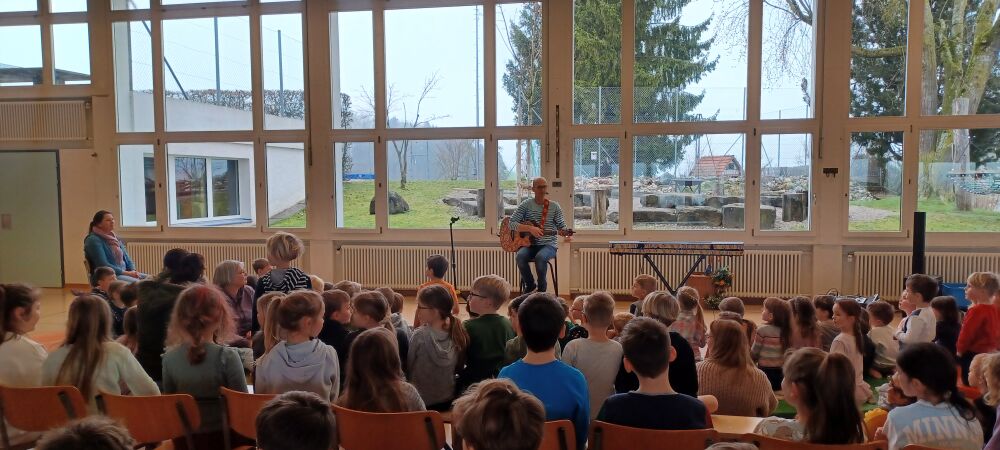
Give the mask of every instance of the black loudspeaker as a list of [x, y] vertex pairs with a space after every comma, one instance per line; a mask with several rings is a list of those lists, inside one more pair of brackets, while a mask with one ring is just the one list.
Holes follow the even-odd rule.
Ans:
[[925, 252], [926, 218], [926, 212], [918, 212], [914, 212], [914, 233], [912, 247], [912, 257], [911, 274], [925, 274]]

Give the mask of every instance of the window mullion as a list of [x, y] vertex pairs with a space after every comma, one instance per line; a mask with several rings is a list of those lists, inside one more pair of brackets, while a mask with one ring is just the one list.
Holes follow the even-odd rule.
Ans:
[[387, 114], [387, 103], [385, 35], [385, 16], [384, 3], [378, 3], [372, 12], [373, 23], [374, 65], [374, 129], [376, 134], [375, 151], [375, 175], [376, 181], [375, 198], [376, 228], [383, 233], [388, 229], [388, 190], [387, 150], [386, 130]]
[[483, 167], [486, 192], [485, 207], [485, 225], [488, 232], [493, 235], [497, 217], [501, 217], [503, 205], [500, 201], [500, 192], [498, 168], [499, 151], [495, 133], [497, 121], [497, 113], [496, 40], [496, 12], [497, 6], [495, 0], [487, 0], [483, 6], [482, 25], [483, 46], [482, 57], [483, 62], [484, 122], [484, 137], [485, 147], [483, 153], [484, 163]]

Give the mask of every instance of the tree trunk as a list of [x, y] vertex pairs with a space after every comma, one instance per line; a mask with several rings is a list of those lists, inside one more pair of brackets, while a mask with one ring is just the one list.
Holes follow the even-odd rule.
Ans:
[[[957, 129], [952, 132], [953, 144], [951, 158], [955, 166], [954, 170], [957, 172], [964, 172], [970, 170], [970, 141], [968, 129]], [[959, 211], [972, 211], [972, 198], [970, 193], [956, 186], [954, 189], [955, 194], [956, 208]], [[955, 100], [953, 107], [953, 111], [958, 115], [969, 114], [969, 100], [965, 98], [960, 98]]]

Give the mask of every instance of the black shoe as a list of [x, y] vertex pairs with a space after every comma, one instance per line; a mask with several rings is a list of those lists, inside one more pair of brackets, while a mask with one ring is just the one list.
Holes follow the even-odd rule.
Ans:
[[527, 288], [526, 288], [522, 291], [522, 295], [529, 294], [535, 292], [537, 289], [537, 287], [529, 287]]

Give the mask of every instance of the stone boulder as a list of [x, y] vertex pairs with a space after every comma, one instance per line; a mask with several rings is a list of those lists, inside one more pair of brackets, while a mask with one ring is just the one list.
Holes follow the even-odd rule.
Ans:
[[678, 223], [687, 224], [697, 224], [712, 227], [720, 227], [722, 224], [723, 216], [721, 210], [706, 206], [685, 206], [677, 208], [678, 216]]
[[762, 205], [770, 206], [775, 208], [779, 208], [783, 206], [782, 204], [783, 200], [780, 194], [771, 195], [764, 193], [761, 197], [761, 201]]
[[[404, 198], [398, 193], [390, 190], [388, 198], [388, 204], [389, 214], [401, 214], [409, 211], [410, 207]], [[369, 214], [371, 215], [375, 215], [375, 197], [370, 201]], [[475, 201], [474, 196], [471, 200]]]
[[725, 205], [722, 208], [723, 221], [722, 226], [728, 229], [743, 229], [745, 226], [745, 209], [743, 203], [735, 203], [731, 204]]
[[590, 219], [592, 215], [592, 208], [588, 206], [575, 206], [574, 209], [574, 219], [583, 220]]
[[614, 223], [619, 223], [619, 212], [617, 211], [612, 211], [608, 213], [608, 221]]
[[575, 207], [583, 206], [590, 207], [592, 206], [591, 201], [591, 197], [589, 193], [582, 193], [578, 192], [573, 195], [573, 202]]
[[808, 193], [804, 192], [797, 192], [795, 193], [787, 193], [783, 194], [782, 215], [783, 222], [801, 222], [806, 221], [808, 209]]
[[633, 211], [633, 222], [638, 223], [674, 223], [678, 221], [678, 212], [674, 209], [637, 209]]
[[760, 229], [765, 230], [770, 230], [775, 228], [776, 216], [776, 208], [768, 205], [760, 205]]
[[644, 207], [653, 207], [651, 208], [659, 207], [660, 201], [660, 196], [655, 194], [647, 194], [640, 197], [640, 204]]
[[742, 197], [730, 196], [706, 196], [704, 204], [705, 206], [709, 206], [715, 208], [722, 209], [723, 206], [738, 203], [744, 203], [744, 199]]

